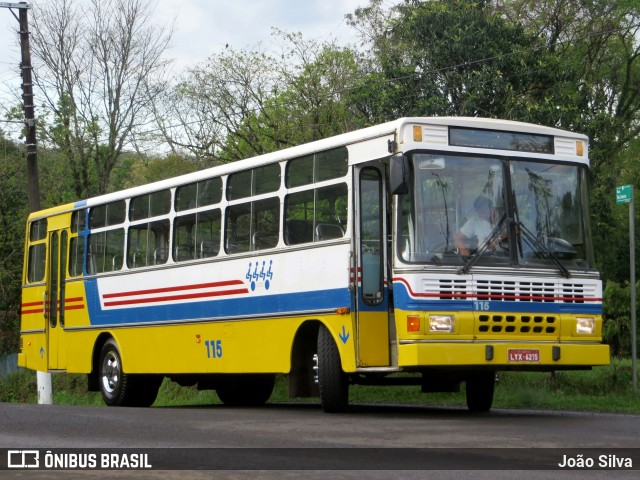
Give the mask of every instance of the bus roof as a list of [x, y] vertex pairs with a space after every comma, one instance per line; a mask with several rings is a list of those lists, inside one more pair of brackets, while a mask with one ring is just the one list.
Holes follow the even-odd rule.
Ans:
[[238, 171], [331, 149], [341, 146], [345, 146], [384, 136], [393, 135], [400, 131], [405, 125], [416, 124], [427, 124], [441, 126], [453, 126], [492, 130], [499, 130], [566, 137], [589, 141], [585, 135], [559, 129], [521, 122], [488, 118], [466, 117], [404, 117], [392, 121], [288, 148], [265, 154], [217, 166], [155, 182], [79, 201], [72, 204], [56, 207], [38, 212], [29, 217], [41, 217], [68, 210], [101, 204], [198, 181], [207, 178], [224, 175]]

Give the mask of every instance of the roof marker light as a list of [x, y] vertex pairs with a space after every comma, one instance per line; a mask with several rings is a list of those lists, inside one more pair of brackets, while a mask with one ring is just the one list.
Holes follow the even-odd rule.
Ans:
[[423, 140], [423, 131], [422, 126], [416, 125], [414, 126], [413, 127], [413, 140], [416, 142], [422, 142]]

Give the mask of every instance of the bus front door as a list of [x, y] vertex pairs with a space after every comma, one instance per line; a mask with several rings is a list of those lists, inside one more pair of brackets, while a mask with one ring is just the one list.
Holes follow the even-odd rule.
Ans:
[[68, 232], [64, 230], [49, 231], [49, 250], [45, 307], [45, 321], [48, 347], [47, 356], [49, 370], [66, 369], [66, 355], [64, 346], [65, 300], [66, 270], [68, 245]]
[[386, 280], [386, 203], [384, 199], [384, 172], [377, 166], [364, 166], [355, 169], [356, 198], [355, 233], [356, 242], [357, 292], [357, 347], [358, 367], [381, 367], [390, 365], [390, 353], [388, 299]]

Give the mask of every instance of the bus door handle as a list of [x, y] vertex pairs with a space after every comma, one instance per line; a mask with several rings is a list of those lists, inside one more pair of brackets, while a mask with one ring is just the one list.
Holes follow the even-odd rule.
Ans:
[[46, 289], [43, 293], [43, 314], [45, 319], [49, 318], [48, 317], [47, 304], [47, 293]]

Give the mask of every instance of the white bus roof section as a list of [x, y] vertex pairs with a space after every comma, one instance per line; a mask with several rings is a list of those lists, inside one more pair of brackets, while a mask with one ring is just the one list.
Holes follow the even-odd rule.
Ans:
[[[350, 164], [355, 164], [417, 149], [430, 149], [435, 148], [445, 151], [472, 151], [479, 154], [496, 155], [496, 150], [473, 148], [449, 147], [448, 136], [441, 137], [450, 126], [494, 130], [498, 130], [556, 136], [556, 150], [558, 138], [565, 138], [572, 147], [577, 139], [585, 142], [585, 158], [581, 159], [574, 156], [560, 159], [576, 162], [587, 163], [586, 147], [588, 140], [586, 136], [558, 129], [520, 122], [470, 117], [407, 117], [320, 140], [262, 155], [217, 166], [145, 185], [95, 197], [76, 203], [76, 206], [92, 206], [179, 186], [209, 178], [223, 176], [231, 173], [324, 151], [343, 146], [348, 147]], [[420, 143], [413, 141], [412, 130], [415, 125], [421, 125], [432, 129], [434, 133], [440, 130], [441, 140], [432, 144], [425, 142]], [[558, 155], [544, 155], [510, 151], [509, 155], [536, 158], [558, 158]], [[389, 141], [396, 151], [390, 152]]]

